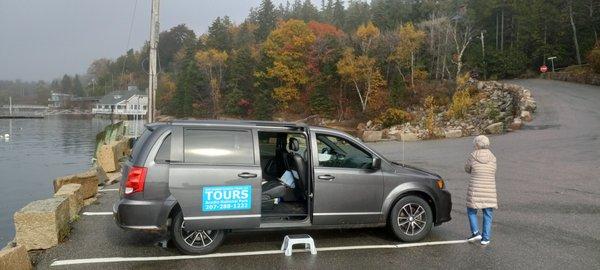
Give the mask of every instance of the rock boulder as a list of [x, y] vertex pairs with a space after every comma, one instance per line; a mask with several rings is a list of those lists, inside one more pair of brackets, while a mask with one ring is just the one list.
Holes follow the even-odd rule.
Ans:
[[32, 265], [26, 249], [23, 245], [18, 245], [16, 246], [9, 246], [1, 250], [0, 251], [0, 269], [15, 270], [28, 270], [32, 269]]
[[485, 131], [489, 134], [500, 134], [502, 133], [504, 128], [504, 124], [502, 122], [498, 122], [488, 125], [485, 129]]
[[14, 214], [14, 220], [16, 232], [16, 241], [18, 245], [23, 245], [28, 250], [47, 249], [57, 245], [69, 233], [69, 205], [68, 198], [64, 197], [57, 197], [48, 199], [31, 202], [23, 208]]
[[528, 111], [521, 111], [520, 118], [524, 121], [528, 122], [532, 121], [532, 116], [530, 112]]
[[374, 142], [379, 141], [382, 139], [383, 135], [383, 131], [377, 131], [365, 130], [362, 134], [362, 140], [365, 142]]
[[128, 155], [130, 151], [129, 146], [128, 140], [118, 140], [105, 145], [101, 145], [97, 155], [97, 161], [100, 167], [106, 172], [114, 172], [120, 169], [120, 159]]
[[420, 140], [420, 138], [417, 133], [409, 132], [405, 133], [401, 133], [400, 135], [400, 139], [403, 141], [416, 141]]
[[462, 130], [458, 129], [450, 129], [452, 130], [448, 130], [444, 131], [444, 134], [445, 138], [457, 138], [462, 137]]
[[76, 184], [80, 184], [83, 196], [83, 199], [87, 199], [96, 195], [98, 187], [98, 178], [96, 168], [91, 169], [82, 173], [60, 177], [54, 180], [54, 191], [57, 192], [63, 185], [75, 183]]
[[510, 129], [515, 130], [517, 130], [521, 128], [523, 124], [522, 120], [521, 119], [517, 117], [516, 119], [515, 117], [510, 125]]
[[79, 213], [83, 206], [83, 195], [82, 190], [80, 184], [66, 184], [61, 187], [54, 195], [54, 197], [66, 197], [69, 202], [69, 211], [70, 221], [73, 221]]

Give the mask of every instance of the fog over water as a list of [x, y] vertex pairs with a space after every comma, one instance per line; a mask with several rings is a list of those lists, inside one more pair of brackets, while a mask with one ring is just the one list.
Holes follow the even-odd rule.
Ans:
[[[149, 35], [150, 0], [94, 0], [90, 1], [58, 0], [47, 1], [43, 0], [26, 1], [20, 0], [0, 0], [0, 80], [49, 80], [60, 77], [64, 74], [84, 73], [91, 62], [98, 58], [114, 58], [126, 52], [129, 29], [134, 8], [137, 2], [132, 34], [129, 48], [139, 49]], [[211, 22], [218, 16], [229, 16], [234, 22], [239, 23], [247, 16], [251, 7], [258, 7], [261, 0], [162, 0], [160, 13], [161, 31], [180, 24], [185, 24], [198, 33], [206, 32]], [[276, 6], [286, 0], [272, 0]], [[320, 6], [320, 1], [312, 0], [316, 6]]]

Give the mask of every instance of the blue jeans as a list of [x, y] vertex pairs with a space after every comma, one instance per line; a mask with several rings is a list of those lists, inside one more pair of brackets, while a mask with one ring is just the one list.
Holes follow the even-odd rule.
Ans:
[[[481, 233], [482, 237], [482, 241], [489, 241], [491, 236], [491, 230], [493, 215], [493, 208], [482, 208], [483, 216], [483, 230]], [[478, 226], [477, 209], [469, 208], [467, 206], [467, 212], [469, 220], [471, 232], [474, 234], [479, 234], [480, 232]]]

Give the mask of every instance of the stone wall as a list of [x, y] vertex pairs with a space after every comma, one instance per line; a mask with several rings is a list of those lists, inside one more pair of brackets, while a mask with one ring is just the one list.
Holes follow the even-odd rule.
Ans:
[[548, 72], [541, 77], [543, 78], [571, 82], [587, 84], [594, 85], [600, 85], [600, 74], [596, 74], [588, 72], [586, 73], [559, 72]]
[[[376, 137], [381, 134], [380, 140], [399, 140], [410, 141], [435, 138], [454, 138], [484, 134], [499, 134], [509, 131], [520, 129], [524, 122], [531, 121], [537, 105], [530, 91], [518, 85], [489, 81], [474, 82], [478, 94], [473, 96], [479, 97], [472, 105], [464, 117], [460, 119], [453, 119], [448, 117], [447, 108], [435, 114], [435, 130], [431, 131], [425, 128], [426, 114], [423, 108], [408, 110], [416, 120], [411, 123], [406, 123], [384, 129], [370, 121], [365, 124], [359, 124], [356, 128], [364, 141], [377, 141]], [[382, 131], [379, 134], [373, 131]]]

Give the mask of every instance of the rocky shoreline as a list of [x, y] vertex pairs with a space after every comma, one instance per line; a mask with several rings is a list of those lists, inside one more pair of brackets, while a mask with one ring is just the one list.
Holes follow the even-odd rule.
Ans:
[[53, 182], [54, 194], [52, 198], [34, 201], [14, 213], [15, 239], [0, 251], [0, 269], [32, 269], [35, 264], [36, 253], [57, 246], [67, 238], [71, 228], [71, 224], [79, 219], [79, 214], [83, 207], [94, 203], [100, 195], [99, 186], [109, 185], [117, 182], [121, 179], [120, 160], [129, 155], [130, 150], [128, 140], [121, 135], [115, 140], [101, 141], [97, 153], [97, 161], [95, 166], [84, 172], [56, 178]]
[[407, 111], [417, 120], [385, 128], [371, 121], [362, 123], [357, 126], [357, 133], [365, 142], [375, 142], [385, 140], [391, 140], [412, 141], [428, 139], [455, 138], [485, 134], [500, 134], [520, 129], [524, 123], [532, 120], [537, 106], [530, 90], [517, 85], [492, 81], [481, 81], [474, 83], [480, 98], [471, 105], [465, 116], [460, 119], [449, 118], [447, 109], [434, 114], [434, 130], [426, 129], [427, 113], [423, 107]]

